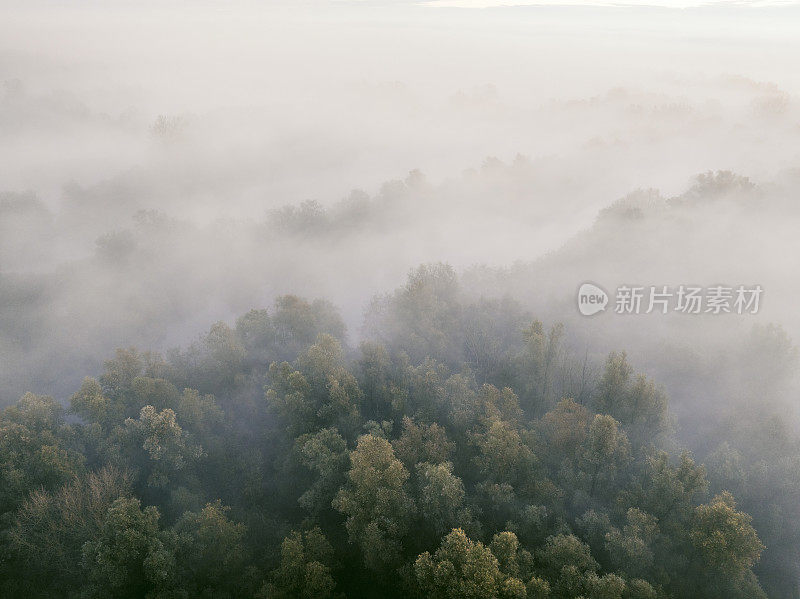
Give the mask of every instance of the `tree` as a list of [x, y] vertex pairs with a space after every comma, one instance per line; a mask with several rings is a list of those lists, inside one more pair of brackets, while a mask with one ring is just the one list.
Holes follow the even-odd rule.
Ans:
[[414, 565], [414, 572], [417, 584], [424, 596], [433, 599], [498, 599], [502, 597], [524, 597], [526, 592], [525, 584], [517, 578], [506, 576], [501, 572], [498, 560], [491, 550], [478, 541], [473, 541], [460, 529], [454, 529], [442, 541], [440, 546], [432, 556], [428, 551], [419, 555]]
[[637, 479], [622, 493], [621, 502], [626, 506], [639, 508], [644, 512], [651, 514], [657, 519], [661, 530], [671, 537], [675, 537], [688, 527], [688, 521], [692, 514], [694, 501], [708, 487], [703, 465], [697, 465], [688, 453], [682, 453], [677, 464], [673, 466], [669, 454], [663, 451], [658, 451], [646, 456], [644, 467], [638, 473]]
[[624, 573], [631, 577], [647, 578], [654, 561], [654, 554], [651, 546], [659, 532], [658, 525], [655, 517], [636, 508], [630, 508], [626, 513], [627, 522], [622, 531], [614, 528], [605, 534], [605, 546], [611, 557], [611, 561], [617, 571]]
[[74, 478], [57, 490], [49, 492], [41, 488], [34, 490], [19, 508], [8, 534], [8, 550], [11, 568], [17, 573], [16, 585], [2, 593], [8, 596], [50, 597], [78, 591], [84, 578], [79, 567], [84, 543], [98, 536], [109, 508], [117, 498], [131, 496], [131, 481], [127, 473], [107, 467], [97, 472], [91, 472], [84, 478]]
[[302, 465], [313, 472], [314, 480], [297, 501], [312, 514], [318, 516], [324, 511], [331, 508], [332, 501], [338, 490], [345, 480], [347, 467], [349, 463], [349, 454], [345, 440], [338, 432], [336, 428], [326, 428], [312, 434], [302, 435], [295, 440], [295, 450]]
[[112, 503], [107, 512], [98, 537], [85, 543], [82, 550], [82, 564], [88, 581], [83, 592], [89, 597], [102, 597], [137, 598], [167, 590], [174, 584], [175, 559], [174, 552], [174, 538], [160, 530], [158, 525], [159, 515], [157, 508], [151, 506], [141, 510], [139, 499], [119, 498]]
[[320, 428], [334, 426], [351, 439], [358, 428], [360, 421], [359, 403], [363, 395], [354, 376], [346, 368], [341, 344], [331, 335], [321, 335], [318, 340], [297, 358], [296, 369], [287, 363], [271, 365], [269, 374], [272, 385], [267, 391], [267, 400], [272, 409], [290, 425], [290, 435], [306, 433]]
[[519, 431], [509, 423], [500, 420], [490, 419], [471, 435], [472, 443], [476, 446], [477, 454], [473, 460], [475, 470], [473, 477], [477, 479], [476, 494], [481, 507], [484, 511], [484, 521], [495, 529], [501, 527], [514, 516], [521, 498], [536, 496], [537, 470], [538, 462], [530, 448], [524, 441]]
[[626, 585], [624, 579], [615, 574], [611, 573], [602, 576], [592, 573], [587, 576], [585, 584], [586, 590], [586, 594], [589, 599], [622, 599]]
[[104, 363], [105, 370], [99, 380], [105, 393], [115, 399], [123, 398], [127, 391], [129, 391], [135, 378], [141, 375], [144, 369], [144, 359], [134, 347], [126, 349], [117, 349], [115, 358]]
[[336, 584], [332, 574], [334, 550], [318, 527], [301, 533], [294, 531], [282, 541], [280, 565], [272, 574], [272, 581], [264, 584], [260, 596], [266, 599], [328, 599], [333, 596]]
[[141, 470], [147, 486], [165, 488], [172, 476], [203, 455], [203, 449], [191, 440], [178, 423], [174, 411], [168, 408], [159, 412], [153, 406], [147, 405], [141, 409], [138, 420], [126, 419], [124, 428], [119, 433], [124, 445], [131, 449], [130, 454], [120, 455], [116, 458]]
[[671, 426], [667, 408], [667, 399], [663, 391], [643, 375], [633, 378], [633, 370], [628, 363], [625, 352], [619, 354], [613, 353], [609, 356], [594, 401], [594, 406], [598, 412], [611, 415], [622, 424], [632, 442], [636, 445], [647, 443], [658, 445], [662, 443]]
[[546, 458], [551, 467], [559, 467], [564, 460], [576, 462], [588, 433], [590, 414], [587, 408], [578, 404], [574, 400], [567, 398], [560, 401], [553, 409], [546, 413], [538, 424], [539, 431], [543, 441], [540, 454]]
[[524, 442], [519, 432], [508, 422], [492, 419], [485, 424], [485, 432], [475, 432], [472, 439], [478, 450], [478, 455], [474, 461], [482, 479], [498, 482], [507, 482], [513, 485], [524, 484], [533, 473], [537, 463], [535, 456], [531, 450]]
[[104, 395], [102, 387], [96, 379], [86, 377], [83, 382], [79, 391], [72, 396], [70, 401], [71, 411], [81, 417], [85, 422], [96, 423], [107, 429], [120, 422], [124, 419], [124, 406], [119, 402], [115, 402]]
[[563, 325], [554, 325], [547, 333], [541, 321], [535, 321], [523, 331], [524, 348], [518, 359], [518, 365], [517, 370], [520, 375], [520, 389], [523, 407], [529, 415], [539, 414], [550, 408], [554, 399], [554, 387], [562, 351]]
[[395, 457], [390, 443], [385, 439], [372, 435], [363, 435], [358, 440], [357, 447], [351, 454], [351, 467], [348, 473], [348, 482], [339, 492], [333, 502], [334, 508], [348, 517], [345, 524], [350, 541], [357, 544], [361, 549], [365, 565], [369, 568], [381, 571], [398, 564], [401, 554], [401, 540], [407, 531], [415, 506], [404, 486], [410, 475], [401, 462]]
[[72, 427], [64, 422], [63, 409], [53, 398], [26, 393], [16, 404], [5, 409], [0, 415], [0, 524], [10, 518], [12, 512], [17, 509], [30, 491], [39, 488], [51, 491], [56, 489], [78, 474], [83, 468], [84, 457], [72, 443]]
[[186, 512], [175, 525], [174, 530], [177, 536], [175, 554], [179, 587], [193, 597], [210, 597], [222, 599], [238, 597], [248, 592], [249, 573], [247, 572], [248, 552], [244, 545], [245, 528], [243, 524], [232, 522], [228, 517], [229, 508], [224, 506], [218, 501], [207, 504], [200, 512]]
[[545, 576], [553, 585], [553, 591], [556, 597], [567, 599], [581, 595], [590, 576], [594, 575], [599, 566], [597, 562], [592, 556], [589, 546], [573, 535], [560, 534], [548, 537], [544, 546], [535, 552], [536, 560]]
[[589, 496], [594, 498], [596, 494], [609, 493], [613, 491], [618, 478], [623, 475], [630, 460], [630, 447], [625, 433], [620, 430], [617, 421], [611, 416], [597, 414], [590, 425], [587, 437], [584, 442], [579, 460], [579, 465]]
[[404, 416], [402, 422], [402, 435], [391, 443], [395, 453], [405, 466], [410, 468], [421, 462], [427, 462], [433, 464], [437, 464], [447, 461], [455, 448], [455, 444], [450, 441], [444, 428], [435, 423], [428, 424], [424, 423], [418, 424], [411, 418]]
[[752, 517], [742, 512], [736, 511], [734, 498], [730, 493], [724, 492], [712, 499], [710, 503], [696, 507], [689, 534], [692, 544], [705, 564], [712, 570], [732, 576], [737, 576], [753, 566], [757, 562], [764, 547], [751, 525]]
[[464, 487], [461, 479], [453, 474], [453, 465], [449, 462], [434, 464], [422, 462], [416, 466], [419, 491], [418, 496], [418, 505], [420, 513], [427, 526], [438, 538], [447, 531], [457, 527], [457, 525], [468, 526], [471, 516], [469, 510], [462, 507], [465, 495]]
[[300, 353], [322, 335], [328, 335], [340, 341], [345, 340], [345, 326], [337, 311], [330, 302], [323, 300], [316, 300], [309, 302], [292, 294], [276, 298], [272, 323], [275, 330], [278, 353], [277, 360], [292, 360]]
[[[236, 335], [245, 351], [247, 366], [251, 369], [261, 366], [262, 368], [279, 359], [278, 353], [277, 332], [267, 309], [254, 309], [243, 315], [236, 320], [235, 329]], [[293, 360], [294, 356], [286, 356], [286, 357]]]
[[387, 351], [382, 345], [368, 342], [363, 342], [360, 347], [361, 357], [358, 363], [358, 376], [364, 395], [364, 400], [362, 404], [362, 411], [366, 417], [373, 419], [390, 418], [401, 406], [398, 400], [402, 401], [402, 391], [400, 387], [399, 373]]
[[396, 349], [402, 348], [413, 364], [421, 364], [427, 357], [453, 365], [458, 364], [463, 353], [463, 331], [460, 325], [462, 309], [458, 300], [459, 286], [455, 272], [451, 266], [439, 263], [422, 265], [409, 273], [407, 283], [392, 296], [376, 299], [366, 317], [366, 329], [370, 336], [388, 347]]

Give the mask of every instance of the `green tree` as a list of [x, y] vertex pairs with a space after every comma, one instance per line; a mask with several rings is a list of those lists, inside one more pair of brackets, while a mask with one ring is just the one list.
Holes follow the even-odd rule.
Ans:
[[124, 428], [119, 431], [120, 439], [123, 443], [122, 447], [128, 450], [124, 453], [118, 453], [116, 459], [140, 471], [147, 486], [159, 488], [164, 488], [174, 476], [203, 455], [203, 451], [178, 424], [174, 411], [168, 408], [159, 412], [151, 405], [142, 408], [138, 419], [126, 419]]
[[438, 464], [432, 464], [428, 462], [421, 462], [416, 466], [418, 485], [419, 489], [417, 502], [420, 514], [426, 524], [426, 530], [430, 530], [439, 538], [447, 531], [459, 526], [468, 527], [471, 516], [470, 511], [463, 507], [465, 495], [464, 487], [461, 479], [453, 474], [453, 468], [451, 462], [445, 462]]
[[338, 490], [345, 481], [347, 468], [349, 464], [349, 455], [346, 442], [335, 428], [325, 428], [313, 434], [302, 435], [295, 440], [295, 449], [299, 459], [305, 468], [313, 472], [314, 480], [298, 499], [299, 503], [313, 515], [318, 516], [324, 511], [331, 508], [332, 501]]
[[428, 551], [419, 555], [414, 565], [414, 572], [417, 584], [424, 596], [433, 599], [498, 599], [502, 597], [524, 597], [527, 591], [524, 583], [518, 579], [504, 575], [501, 571], [500, 564], [490, 548], [477, 541], [473, 541], [460, 529], [453, 529], [442, 541], [440, 546], [432, 556]]
[[715, 571], [733, 576], [737, 575], [752, 567], [758, 560], [764, 548], [751, 524], [752, 517], [742, 512], [736, 511], [735, 501], [730, 493], [725, 492], [713, 498], [710, 503], [696, 507], [689, 534], [692, 544], [705, 565]]
[[16, 404], [5, 409], [0, 415], [0, 525], [7, 523], [30, 491], [40, 488], [53, 491], [82, 471], [84, 458], [73, 441], [73, 428], [64, 421], [63, 408], [51, 397], [27, 393]]
[[334, 596], [336, 584], [332, 574], [334, 553], [333, 549], [319, 528], [314, 528], [303, 533], [294, 531], [284, 539], [281, 548], [280, 566], [272, 573], [272, 580], [264, 585], [259, 595], [265, 599], [328, 599]]
[[594, 402], [595, 409], [601, 413], [609, 414], [621, 423], [634, 445], [649, 443], [657, 445], [661, 444], [672, 429], [667, 407], [668, 403], [665, 393], [643, 375], [633, 376], [633, 368], [628, 364], [625, 352], [619, 354], [613, 353], [608, 357], [603, 375], [600, 380]]
[[174, 531], [177, 535], [175, 554], [178, 582], [178, 586], [192, 597], [203, 597], [224, 599], [238, 597], [249, 592], [248, 583], [252, 583], [250, 574], [247, 567], [249, 559], [248, 553], [244, 544], [245, 526], [231, 521], [228, 517], [229, 509], [218, 500], [208, 504], [198, 512], [186, 512], [175, 525]]
[[402, 419], [402, 433], [400, 437], [392, 442], [394, 452], [406, 467], [410, 468], [421, 462], [427, 462], [437, 464], [448, 461], [456, 445], [450, 441], [444, 428], [435, 423], [428, 424], [424, 423], [417, 424], [413, 419], [407, 416]]
[[553, 403], [558, 398], [555, 394], [555, 384], [562, 358], [563, 325], [554, 325], [547, 333], [541, 321], [535, 321], [523, 331], [524, 347], [517, 361], [517, 370], [520, 380], [519, 384], [523, 407], [530, 416], [539, 414], [551, 408]]
[[13, 586], [4, 590], [0, 583], [0, 593], [5, 596], [50, 597], [77, 592], [85, 578], [79, 566], [84, 543], [98, 536], [109, 508], [117, 498], [131, 496], [131, 482], [128, 474], [107, 467], [81, 478], [74, 478], [55, 491], [49, 492], [41, 488], [33, 490], [16, 513], [13, 524], [8, 533], [8, 551], [9, 567], [17, 575], [9, 581]]
[[587, 438], [584, 442], [579, 461], [579, 466], [585, 486], [590, 497], [594, 497], [598, 494], [612, 493], [619, 479], [623, 477], [630, 460], [630, 446], [624, 432], [620, 430], [617, 421], [611, 416], [598, 414], [594, 418], [589, 427]]
[[290, 435], [294, 436], [326, 427], [334, 426], [350, 439], [360, 426], [360, 412], [358, 407], [363, 395], [354, 376], [346, 368], [342, 346], [335, 338], [329, 335], [321, 335], [316, 342], [297, 358], [297, 370], [287, 363], [271, 364], [269, 373], [272, 385], [267, 391], [267, 401], [272, 408], [290, 427]]
[[551, 468], [559, 468], [564, 461], [575, 463], [578, 459], [587, 436], [591, 416], [588, 409], [571, 399], [562, 399], [554, 408], [546, 413], [538, 423], [538, 429], [540, 440], [538, 453], [547, 461]]
[[98, 536], [94, 539], [86, 542], [82, 549], [82, 563], [87, 580], [83, 593], [89, 597], [101, 597], [138, 598], [157, 595], [173, 587], [175, 570], [174, 537], [158, 529], [159, 511], [151, 506], [141, 510], [139, 499], [119, 498], [109, 507]]
[[659, 531], [656, 518], [636, 508], [631, 508], [626, 512], [627, 523], [621, 530], [615, 528], [605, 534], [605, 545], [615, 569], [631, 577], [647, 578], [654, 561], [654, 553], [651, 546], [658, 536]]
[[346, 527], [350, 541], [357, 544], [361, 549], [365, 565], [370, 569], [382, 570], [398, 564], [402, 553], [401, 546], [402, 537], [406, 534], [415, 506], [405, 487], [410, 474], [395, 456], [390, 443], [385, 439], [371, 435], [363, 435], [358, 440], [357, 447], [351, 454], [351, 467], [348, 473], [348, 482], [339, 492], [333, 502], [335, 508], [347, 516]]
[[71, 411], [88, 423], [96, 423], [107, 429], [120, 422], [124, 419], [124, 407], [120, 402], [116, 402], [105, 396], [101, 384], [95, 379], [87, 377], [83, 382], [79, 391], [72, 396], [70, 401]]

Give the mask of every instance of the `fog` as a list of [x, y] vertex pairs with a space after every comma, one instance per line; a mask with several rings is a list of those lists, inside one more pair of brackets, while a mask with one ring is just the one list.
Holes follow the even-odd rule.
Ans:
[[[270, 308], [284, 294], [331, 301], [347, 324], [346, 345], [353, 349], [376, 332], [366, 315], [402, 285], [419, 264], [451, 264], [463, 301], [509, 298], [547, 325], [565, 323], [567, 353], [600, 368], [610, 351], [627, 351], [632, 365], [667, 390], [678, 441], [704, 458], [731, 436], [730, 421], [749, 418], [757, 432], [740, 433], [742, 446], [766, 437], [770, 419], [780, 419], [794, 448], [798, 443], [797, 362], [800, 231], [800, 7], [792, 3], [664, 3], [657, 5], [546, 4], [503, 6], [498, 2], [307, 1], [303, 2], [87, 2], [75, 3], [0, 1], [0, 359], [0, 406], [13, 405], [25, 391], [51, 395], [64, 404], [87, 376], [96, 376], [117, 347], [164, 352], [196, 342], [217, 320], [231, 324], [253, 308]], [[764, 291], [758, 314], [615, 314], [613, 292], [628, 286], [760, 285]], [[589, 280], [613, 295], [606, 312], [586, 318], [576, 310], [576, 289]], [[764, 586], [774, 596], [796, 597], [798, 591], [777, 564], [768, 542]]]
[[[445, 261], [462, 270], [479, 263], [497, 267], [537, 260], [591, 226], [600, 210], [637, 189], [656, 189], [666, 198], [684, 193], [698, 173], [727, 169], [756, 183], [772, 211], [753, 216], [720, 204], [688, 216], [684, 237], [672, 237], [644, 269], [642, 284], [669, 285], [678, 277], [701, 281], [770, 281], [764, 317], [792, 327], [792, 221], [791, 194], [798, 128], [796, 7], [599, 8], [562, 6], [471, 9], [385, 3], [244, 4], [228, 7], [120, 3], [77, 7], [6, 2], [0, 67], [5, 85], [2, 108], [3, 218], [0, 264], [6, 276], [49, 287], [34, 299], [51, 339], [27, 339], [22, 351], [73, 353], [52, 340], [52, 335], [81, 345], [83, 359], [98, 360], [112, 348], [135, 343], [157, 348], [190, 340], [211, 321], [228, 319], [284, 293], [329, 297], [343, 312], [354, 336], [370, 297], [400, 285], [409, 269], [422, 262]], [[555, 293], [564, 301], [562, 319], [571, 314], [574, 286], [601, 274], [591, 260], [560, 281], [537, 281], [521, 300], [530, 306]], [[289, 228], [328, 227], [325, 218], [337, 221], [331, 233], [274, 230], [275, 210], [313, 200], [313, 211], [299, 214]], [[166, 233], [148, 259], [140, 255], [156, 242], [137, 213], [144, 209], [175, 223], [180, 232]], [[136, 252], [133, 272], [97, 265], [97, 253]], [[716, 229], [721, 243], [741, 237], [735, 260], [721, 247], [695, 255]], [[18, 320], [20, 306], [6, 302], [4, 322]], [[32, 367], [3, 376], [13, 388], [6, 402], [20, 393], [11, 380]], [[5, 370], [14, 367], [20, 347], [11, 348]], [[675, 251], [692, 261], [683, 271]], [[314, 210], [330, 211], [318, 223]], [[726, 235], [728, 218], [737, 234]], [[659, 326], [652, 317], [639, 326]], [[39, 390], [54, 392], [51, 380]], [[158, 321], [162, 308], [170, 324]]]

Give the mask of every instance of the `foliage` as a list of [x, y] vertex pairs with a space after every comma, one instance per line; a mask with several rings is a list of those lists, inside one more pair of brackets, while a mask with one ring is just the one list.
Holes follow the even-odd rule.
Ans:
[[611, 354], [597, 376], [565, 351], [563, 326], [545, 327], [511, 302], [466, 301], [451, 268], [436, 264], [415, 270], [402, 290], [376, 301], [366, 318], [369, 339], [356, 348], [348, 346], [342, 321], [328, 302], [282, 297], [272, 310], [252, 310], [230, 326], [218, 322], [191, 347], [163, 355], [120, 349], [97, 378], [86, 378], [71, 398], [69, 415], [54, 399], [28, 394], [0, 416], [0, 595], [12, 597], [255, 597], [274, 598], [409, 597], [497, 599], [621, 599], [763, 597], [756, 570], [764, 547], [759, 522], [775, 522], [763, 512], [755, 519], [740, 509], [724, 485], [756, 501], [758, 481], [780, 478], [789, 493], [797, 465], [777, 462], [754, 467], [745, 452], [721, 443], [708, 460], [713, 477], [687, 452], [677, 451], [666, 396], [651, 380], [634, 373], [624, 353]]

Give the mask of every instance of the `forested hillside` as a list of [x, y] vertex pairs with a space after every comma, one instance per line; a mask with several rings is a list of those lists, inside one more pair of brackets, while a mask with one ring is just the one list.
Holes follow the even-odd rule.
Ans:
[[[658, 383], [634, 371], [622, 350], [598, 364], [569, 350], [569, 332], [557, 323], [543, 324], [512, 300], [466, 299], [452, 268], [433, 264], [414, 270], [403, 288], [375, 300], [366, 316], [362, 344], [350, 346], [343, 321], [331, 303], [284, 295], [270, 308], [245, 313], [231, 326], [218, 322], [192, 346], [162, 355], [126, 347], [109, 358], [99, 378], [86, 378], [65, 409], [52, 398], [27, 394], [0, 415], [0, 595], [11, 597], [306, 597], [561, 598], [612, 599], [765, 597], [756, 569], [772, 527], [794, 527], [775, 498], [765, 499], [764, 534], [737, 502], [740, 488], [757, 489], [756, 478], [744, 486], [733, 450], [706, 467], [682, 448], [666, 396]], [[789, 593], [796, 567], [775, 559], [760, 581]], [[799, 458], [782, 448], [787, 467]]]

